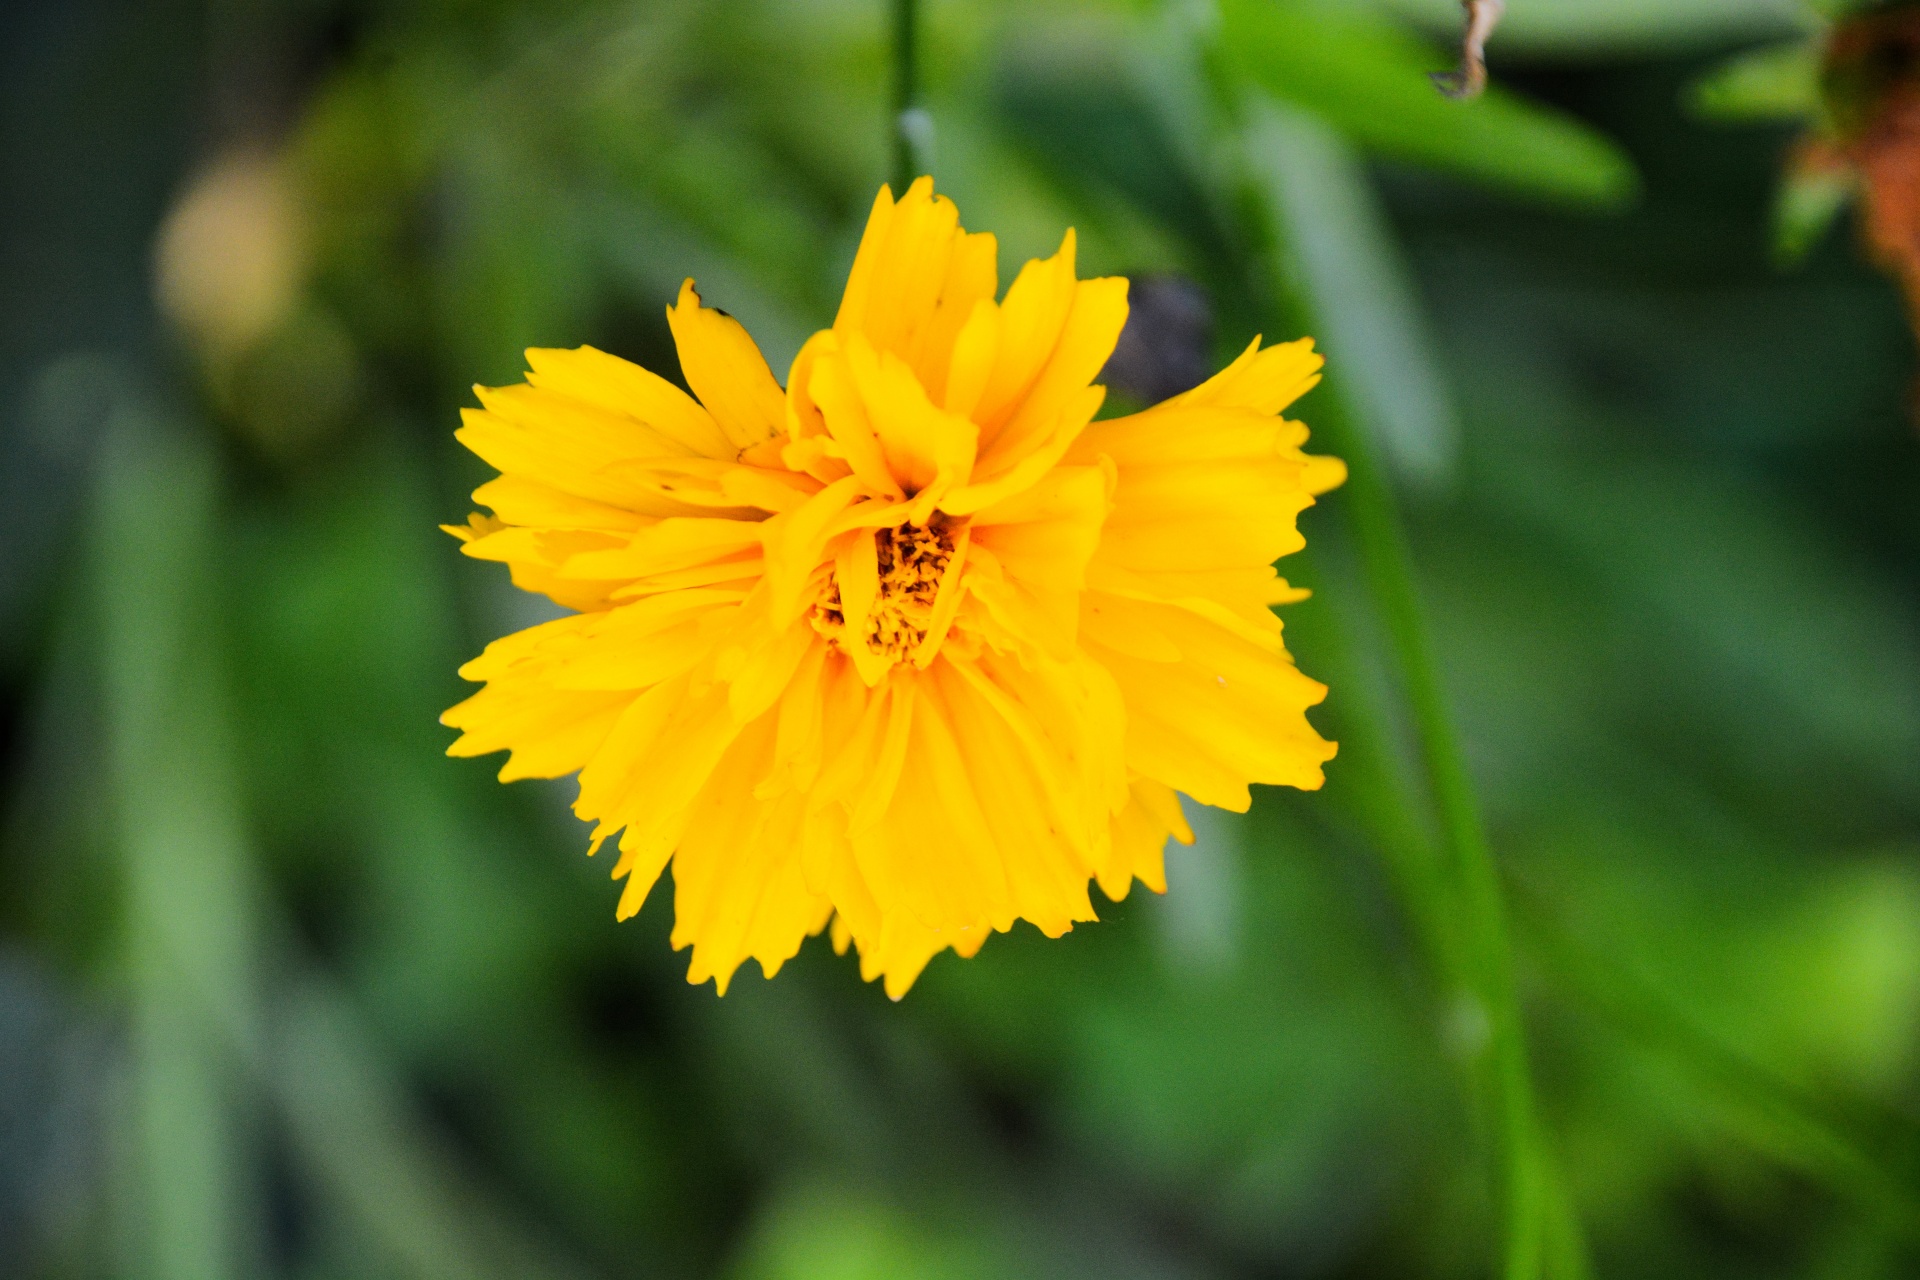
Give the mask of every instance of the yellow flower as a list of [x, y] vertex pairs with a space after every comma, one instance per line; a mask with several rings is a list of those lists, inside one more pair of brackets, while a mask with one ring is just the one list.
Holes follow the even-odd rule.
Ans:
[[1345, 475], [1339, 461], [1303, 455], [1306, 428], [1277, 415], [1318, 378], [1310, 340], [1246, 352], [1208, 383], [1139, 414], [1098, 422], [1100, 372], [1127, 317], [1125, 279], [1076, 279], [1072, 231], [1055, 257], [1029, 262], [999, 303], [995, 238], [961, 230], [955, 206], [922, 178], [897, 203], [881, 189], [835, 321], [801, 348], [783, 390], [743, 327], [685, 285], [668, 316], [691, 397], [651, 372], [591, 348], [529, 351], [525, 384], [479, 392], [457, 438], [502, 473], [473, 496], [493, 512], [451, 529], [471, 556], [508, 563], [515, 583], [578, 612], [498, 640], [460, 673], [486, 687], [446, 713], [459, 757], [510, 750], [501, 780], [579, 774], [578, 816], [595, 824], [592, 848], [618, 833], [619, 918], [634, 915], [670, 860], [675, 884], [674, 947], [693, 946], [689, 980], [725, 986], [748, 956], [770, 976], [824, 926], [897, 999], [944, 947], [971, 957], [989, 934], [1024, 918], [1052, 937], [1095, 917], [1088, 880], [1118, 901], [1136, 877], [1161, 892], [1166, 838], [1191, 841], [1175, 794], [1244, 812], [1251, 782], [1317, 788], [1333, 750], [1304, 716], [1326, 691], [1292, 665], [1270, 606], [1301, 598], [1270, 566], [1302, 545], [1295, 516]]

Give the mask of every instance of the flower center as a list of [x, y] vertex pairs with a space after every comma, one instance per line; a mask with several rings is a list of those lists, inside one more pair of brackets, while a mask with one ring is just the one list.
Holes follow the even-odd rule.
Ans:
[[[954, 554], [956, 525], [936, 514], [927, 526], [906, 525], [873, 531], [879, 586], [861, 638], [869, 651], [894, 663], [908, 659], [927, 638], [941, 579]], [[816, 630], [844, 652], [848, 645], [848, 631], [838, 579], [831, 576], [822, 599], [814, 606], [810, 621]]]

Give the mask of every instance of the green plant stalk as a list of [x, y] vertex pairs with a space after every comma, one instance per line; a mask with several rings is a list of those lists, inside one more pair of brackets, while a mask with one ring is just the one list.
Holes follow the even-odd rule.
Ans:
[[[1535, 1280], [1550, 1263], [1556, 1277], [1581, 1276], [1586, 1270], [1576, 1222], [1541, 1144], [1499, 876], [1432, 656], [1397, 503], [1372, 446], [1378, 423], [1367, 412], [1389, 397], [1359, 395], [1355, 383], [1369, 374], [1363, 363], [1350, 378], [1338, 370], [1313, 413], [1322, 438], [1348, 462], [1350, 477], [1340, 506], [1348, 513], [1363, 572], [1381, 620], [1438, 823], [1437, 858], [1423, 838], [1415, 849], [1387, 830], [1384, 851], [1409, 894], [1408, 909], [1423, 922], [1445, 985], [1448, 1016], [1495, 1135], [1500, 1205], [1504, 1230], [1502, 1274], [1509, 1280]], [[1364, 175], [1322, 123], [1255, 98], [1248, 106], [1246, 153], [1274, 218], [1282, 253], [1273, 277], [1279, 301], [1313, 322], [1307, 331], [1324, 332], [1321, 297], [1353, 288], [1361, 266], [1354, 256], [1390, 250], [1354, 224], [1371, 199]], [[1410, 810], [1420, 803], [1416, 785], [1394, 768], [1387, 792]]]
[[1542, 1274], [1548, 1207], [1525, 1038], [1511, 958], [1511, 945], [1499, 877], [1432, 654], [1411, 566], [1411, 556], [1395, 501], [1365, 433], [1340, 413], [1321, 418], [1320, 434], [1346, 462], [1349, 472], [1344, 501], [1369, 586], [1381, 613], [1438, 813], [1447, 856], [1446, 878], [1461, 918], [1458, 938], [1470, 1005], [1461, 1010], [1466, 1019], [1485, 1017], [1487, 1077], [1500, 1145], [1501, 1185], [1505, 1238], [1502, 1274], [1509, 1280], [1533, 1280]]
[[904, 193], [916, 176], [917, 160], [915, 144], [910, 132], [909, 113], [917, 109], [919, 97], [918, 38], [918, 0], [893, 0], [891, 40], [893, 69], [893, 95], [890, 131], [892, 163], [892, 183], [896, 198]]

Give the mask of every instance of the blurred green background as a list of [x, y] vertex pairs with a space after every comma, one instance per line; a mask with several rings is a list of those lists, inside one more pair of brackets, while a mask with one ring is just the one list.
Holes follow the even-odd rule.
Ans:
[[[1057, 943], [1022, 927], [967, 963], [943, 956], [898, 1006], [817, 940], [772, 984], [744, 974], [725, 1000], [685, 983], [664, 889], [626, 926], [559, 783], [496, 784], [493, 763], [444, 758], [457, 663], [542, 610], [437, 532], [486, 473], [450, 436], [471, 384], [515, 381], [524, 347], [591, 343], [677, 377], [662, 309], [685, 274], [750, 327], [778, 370], [831, 313], [867, 207], [888, 169], [888, 8], [882, 0], [73, 0], [11, 3], [0, 53], [0, 649], [0, 1277], [873, 1280], [991, 1277], [1479, 1277], [1498, 1253], [1494, 1124], [1471, 1082], [1488, 1023], [1447, 974], [1457, 912], [1424, 875], [1437, 841], [1383, 624], [1342, 492], [1303, 518], [1311, 549], [1283, 569], [1318, 593], [1284, 615], [1300, 665], [1333, 686], [1315, 720], [1344, 746], [1321, 794], [1262, 792], [1250, 816], [1198, 814], [1199, 844], [1170, 853], [1167, 897], [1140, 892]], [[1775, 218], [1781, 160], [1809, 113], [1822, 14], [1786, 0], [1510, 0], [1485, 100], [1448, 104], [1424, 77], [1451, 60], [1452, 0], [928, 0], [922, 15], [931, 169], [970, 227], [1000, 234], [1003, 276], [1078, 226], [1084, 272], [1134, 275], [1137, 322], [1112, 372], [1116, 402], [1161, 393], [1264, 333], [1314, 332], [1333, 363], [1299, 416], [1371, 439], [1402, 502], [1435, 647], [1505, 879], [1544, 1145], [1596, 1275], [1625, 1278], [1920, 1275], [1920, 440], [1913, 419], [1914, 344], [1896, 288], [1864, 263], [1852, 231]]]

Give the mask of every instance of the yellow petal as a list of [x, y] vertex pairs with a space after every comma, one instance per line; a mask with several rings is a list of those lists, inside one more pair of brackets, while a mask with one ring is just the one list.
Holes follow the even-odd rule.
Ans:
[[1111, 860], [1101, 869], [1098, 880], [1110, 900], [1121, 901], [1127, 896], [1134, 878], [1139, 880], [1155, 893], [1165, 893], [1164, 848], [1169, 837], [1191, 846], [1194, 838], [1181, 811], [1177, 796], [1171, 788], [1143, 777], [1136, 777], [1131, 784], [1129, 803], [1114, 819]]
[[864, 230], [833, 327], [836, 334], [860, 331], [864, 325], [881, 260], [885, 252], [889, 233], [895, 216], [896, 203], [890, 187], [883, 184], [871, 208], [868, 221]]
[[995, 368], [1000, 340], [1001, 318], [1000, 310], [990, 297], [978, 300], [953, 341], [943, 386], [937, 390], [929, 382], [929, 393], [939, 395], [947, 411], [970, 418], [974, 415]]
[[917, 498], [919, 504], [909, 519], [923, 524], [940, 498], [972, 471], [979, 430], [971, 421], [940, 409], [931, 402], [908, 366], [891, 352], [878, 351], [857, 333], [847, 338], [844, 353], [846, 367], [898, 491]]
[[908, 696], [912, 716], [889, 723], [906, 726], [889, 786], [870, 790], [868, 796], [885, 795], [882, 807], [863, 802], [848, 830], [860, 869], [885, 915], [908, 912], [936, 931], [1010, 923], [1013, 917], [1005, 878], [985, 815], [967, 782], [943, 711], [922, 702], [916, 692]]
[[596, 753], [631, 698], [621, 693], [562, 691], [554, 685], [554, 673], [576, 649], [580, 627], [578, 618], [565, 618], [495, 641], [482, 657], [462, 668], [465, 678], [488, 681], [486, 687], [442, 715], [442, 723], [465, 731], [447, 750], [452, 756], [476, 756], [507, 749], [511, 753], [501, 772], [502, 781], [525, 777], [559, 777], [581, 768]]
[[822, 641], [808, 646], [777, 703], [775, 754], [766, 774], [756, 785], [756, 795], [770, 797], [789, 790], [803, 791], [809, 788], [818, 774], [824, 753], [826, 721], [826, 693], [842, 659]]
[[1313, 350], [1313, 340], [1307, 337], [1261, 350], [1257, 336], [1238, 359], [1206, 382], [1166, 403], [1186, 406], [1248, 409], [1265, 415], [1278, 413], [1317, 384], [1325, 359]]
[[975, 482], [958, 487], [940, 501], [940, 508], [952, 515], [967, 515], [986, 508], [1026, 489], [1059, 463], [1097, 411], [1104, 397], [1104, 387], [1084, 387], [1056, 420], [1051, 437], [1039, 442], [1022, 456], [1016, 451], [1004, 451], [999, 457], [1001, 469], [977, 468]]
[[581, 772], [576, 814], [596, 824], [596, 841], [624, 828], [614, 874], [630, 879], [617, 910], [623, 919], [637, 911], [684, 830], [688, 809], [740, 728], [729, 712], [724, 688], [693, 693], [690, 680], [684, 676], [658, 684], [636, 699], [622, 715], [597, 755]]
[[786, 416], [785, 395], [774, 378], [757, 346], [739, 323], [724, 312], [703, 306], [690, 278], [682, 286], [677, 305], [668, 308], [667, 316], [687, 383], [718, 424], [734, 450], [740, 451], [771, 439], [783, 432]]
[[[991, 553], [1005, 577], [998, 583], [983, 578], [975, 592], [1010, 625], [1028, 633], [1058, 658], [1070, 654], [1078, 624], [1079, 598], [1089, 563], [1101, 538], [1102, 523], [1107, 514], [1107, 476], [1097, 467], [1056, 468], [1029, 489], [980, 513], [970, 525], [974, 545]], [[1018, 610], [1022, 622], [1013, 622], [1010, 610]]]
[[1029, 261], [1020, 272], [1000, 306], [1001, 337], [997, 347], [995, 365], [973, 417], [982, 426], [982, 450], [989, 453], [996, 434], [1014, 412], [1052, 354], [1075, 298], [1075, 235], [1070, 228], [1053, 258]]
[[638, 528], [652, 519], [626, 509], [585, 499], [521, 475], [502, 475], [476, 489], [473, 494], [474, 501], [490, 508], [499, 520], [508, 524], [558, 529], [629, 530]]
[[862, 776], [849, 815], [849, 834], [856, 834], [880, 821], [892, 806], [895, 792], [906, 766], [909, 742], [918, 701], [918, 686], [910, 679], [902, 678], [889, 683], [881, 698], [885, 712], [884, 727], [873, 739], [875, 745], [871, 770]]
[[709, 588], [659, 594], [598, 614], [580, 631], [580, 643], [572, 655], [555, 671], [556, 686], [573, 689], [640, 689], [685, 673], [711, 651], [715, 615], [737, 613], [741, 597], [738, 592]]
[[573, 558], [568, 569], [580, 575], [629, 580], [667, 573], [736, 557], [748, 550], [759, 552], [764, 536], [758, 523], [707, 517], [681, 517], [662, 520], [634, 533], [623, 544]]
[[796, 622], [777, 633], [761, 627], [755, 630], [756, 644], [742, 654], [741, 659], [728, 673], [730, 706], [736, 719], [745, 722], [759, 718], [782, 699], [790, 683], [809, 656], [827, 647], [821, 637], [805, 622]]
[[732, 744], [691, 807], [684, 835], [674, 855], [675, 915], [672, 943], [676, 948], [693, 947], [687, 979], [694, 984], [712, 978], [723, 995], [737, 967], [749, 957], [757, 959], [769, 978], [796, 953], [804, 939], [822, 926], [832, 904], [806, 886], [801, 867], [801, 830], [805, 817], [804, 797], [794, 794], [766, 801], [752, 795], [752, 784], [771, 761], [775, 730], [771, 718], [763, 718]]
[[934, 195], [932, 180], [924, 177], [915, 181], [895, 205], [861, 316], [853, 329], [880, 349], [902, 356], [909, 353], [917, 333], [932, 317], [946, 275], [958, 227], [958, 213], [951, 199]]
[[[945, 403], [948, 391], [947, 378], [954, 365], [952, 356], [961, 333], [982, 306], [991, 307], [997, 292], [997, 241], [991, 233], [969, 234], [962, 232], [955, 237], [946, 278], [931, 317], [919, 328], [910, 351], [903, 353], [935, 403]], [[947, 403], [946, 407], [956, 412], [965, 412]]]
[[971, 527], [963, 526], [955, 536], [954, 549], [940, 580], [925, 637], [911, 658], [916, 667], [924, 669], [937, 657], [958, 613], [965, 589], [964, 575], [971, 538]]
[[617, 545], [618, 535], [593, 531], [529, 529], [509, 526], [468, 540], [461, 551], [472, 558], [507, 563], [516, 587], [547, 596], [563, 607], [586, 610], [605, 608], [618, 579], [587, 580], [567, 574], [566, 568], [577, 556]]
[[497, 389], [475, 388], [485, 408], [462, 410], [463, 425], [455, 437], [497, 470], [530, 479], [579, 498], [649, 515], [686, 514], [689, 508], [630, 470], [639, 458], [690, 459], [697, 455], [634, 420], [561, 396], [522, 385]]
[[952, 343], [980, 299], [991, 300], [997, 290], [996, 243], [991, 235], [970, 235], [959, 229], [957, 209], [947, 197], [934, 195], [930, 178], [918, 179], [896, 203], [884, 187], [874, 206], [833, 329], [843, 340], [857, 333], [878, 350], [893, 354], [908, 364], [937, 403], [942, 397]]
[[1203, 570], [1267, 564], [1304, 546], [1295, 519], [1313, 500], [1300, 482], [1300, 464], [1275, 457], [1231, 466], [1203, 463], [1121, 468], [1101, 549], [1101, 556], [1136, 570]]
[[903, 492], [882, 446], [867, 405], [846, 354], [846, 342], [860, 341], [858, 333], [820, 348], [810, 368], [809, 395], [818, 407], [833, 443], [832, 454], [844, 460], [851, 471], [871, 493], [898, 497]]
[[1306, 457], [1306, 467], [1302, 475], [1302, 484], [1310, 494], [1317, 495], [1328, 492], [1344, 484], [1347, 477], [1347, 465], [1339, 458], [1315, 455]]
[[793, 512], [777, 516], [760, 526], [765, 553], [770, 612], [775, 626], [782, 626], [808, 608], [808, 588], [831, 540], [840, 532], [835, 523], [860, 499], [861, 485], [856, 477], [848, 477], [825, 487]]
[[1190, 612], [1173, 606], [1154, 606], [1156, 624], [1182, 653], [1178, 663], [1153, 663], [1086, 641], [1087, 651], [1117, 679], [1127, 705], [1127, 755], [1129, 767], [1207, 804], [1244, 812], [1250, 803], [1249, 783], [1317, 789], [1324, 780], [1321, 767], [1336, 750], [1307, 721], [1305, 711], [1325, 698], [1325, 687], [1301, 674], [1283, 654], [1274, 654]]
[[570, 350], [534, 348], [525, 352], [530, 368], [528, 385], [629, 417], [686, 450], [710, 457], [732, 456], [733, 450], [711, 414], [681, 389], [645, 368], [588, 346]]
[[[1076, 417], [1090, 385], [1108, 360], [1126, 322], [1128, 281], [1124, 278], [1102, 278], [1074, 283], [1070, 293], [1070, 305], [1055, 342], [1007, 421], [992, 436], [991, 444], [983, 450], [983, 461], [990, 471], [1022, 457], [1042, 441], [1055, 438], [1062, 417]], [[1091, 409], [1074, 423], [1075, 431], [1091, 417]], [[1011, 336], [1013, 297], [1008, 301], [1008, 331]], [[1065, 267], [1071, 273], [1071, 257]]]

